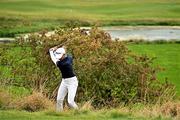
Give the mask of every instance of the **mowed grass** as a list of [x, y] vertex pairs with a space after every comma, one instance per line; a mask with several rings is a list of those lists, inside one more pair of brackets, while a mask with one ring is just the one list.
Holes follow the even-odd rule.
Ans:
[[158, 65], [164, 68], [165, 68], [165, 70], [158, 73], [158, 78], [162, 81], [166, 79], [164, 78], [168, 78], [169, 81], [176, 85], [177, 95], [180, 95], [180, 53], [179, 55], [180, 49], [180, 44], [132, 44], [128, 46], [130, 50], [131, 50], [136, 53], [141, 54], [146, 54], [151, 57], [156, 57], [156, 59], [154, 61], [154, 66], [158, 66]]
[[88, 26], [96, 24], [103, 25], [101, 26], [108, 25], [106, 26], [115, 25], [180, 25], [180, 0], [133, 0], [129, 1], [125, 0], [0, 0], [0, 37], [7, 36], [13, 36], [18, 33], [22, 33], [36, 31], [43, 29], [52, 29], [58, 26], [63, 27], [67, 21], [77, 21], [82, 26]]
[[59, 112], [52, 111], [31, 112], [33, 113], [30, 112], [13, 110], [12, 110], [0, 110], [0, 120], [149, 120], [147, 119], [156, 120], [170, 120], [173, 118], [164, 118], [160, 116], [158, 117], [153, 116], [149, 117], [136, 117], [130, 114], [131, 113], [126, 113], [120, 112], [117, 110], [99, 110], [91, 111], [87, 110], [75, 111], [68, 111], [57, 113]]
[[10, 110], [12, 111], [0, 111], [0, 120], [94, 120], [110, 120], [115, 119], [117, 118], [127, 120], [127, 119], [131, 119], [133, 118], [127, 115], [124, 115], [120, 113], [116, 113], [116, 115], [110, 113], [109, 115], [107, 111], [105, 112], [98, 111], [94, 112], [86, 111], [71, 111], [59, 113], [54, 111], [36, 112], [32, 113], [23, 111], [15, 111]]
[[31, 19], [35, 18], [36, 19], [48, 18], [49, 19], [71, 19], [94, 20], [108, 20], [131, 19], [180, 19], [180, 1], [178, 0], [170, 0], [172, 1], [166, 0], [132, 0], [130, 1], [122, 0], [71, 0], [1, 0], [0, 3], [0, 10], [1, 16], [6, 17], [10, 17]]

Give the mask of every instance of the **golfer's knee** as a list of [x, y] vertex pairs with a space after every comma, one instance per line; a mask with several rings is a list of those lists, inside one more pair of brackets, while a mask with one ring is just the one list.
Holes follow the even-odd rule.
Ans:
[[57, 102], [61, 103], [62, 101], [63, 103], [63, 99], [57, 99]]
[[68, 103], [70, 107], [74, 107], [75, 102], [72, 100], [68, 100]]
[[64, 101], [64, 97], [58, 96], [57, 97], [57, 101]]

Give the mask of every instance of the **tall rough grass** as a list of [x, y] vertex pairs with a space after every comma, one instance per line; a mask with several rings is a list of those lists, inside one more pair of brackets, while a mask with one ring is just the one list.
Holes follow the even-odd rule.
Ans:
[[23, 98], [15, 103], [16, 106], [14, 106], [18, 109], [26, 110], [27, 111], [33, 112], [41, 110], [49, 109], [49, 110], [54, 108], [54, 106], [53, 101], [52, 103], [49, 99], [42, 95], [42, 93], [40, 93], [34, 92], [33, 94]]

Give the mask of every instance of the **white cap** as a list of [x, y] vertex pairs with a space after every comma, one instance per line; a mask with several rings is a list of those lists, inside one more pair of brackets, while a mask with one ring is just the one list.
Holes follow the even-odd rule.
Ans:
[[66, 53], [64, 48], [60, 47], [62, 48], [58, 48], [54, 53], [56, 58], [59, 59]]

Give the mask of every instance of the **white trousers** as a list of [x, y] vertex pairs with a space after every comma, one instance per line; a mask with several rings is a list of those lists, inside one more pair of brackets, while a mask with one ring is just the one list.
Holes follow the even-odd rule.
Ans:
[[71, 78], [62, 79], [62, 81], [58, 90], [57, 99], [57, 105], [56, 107], [57, 111], [62, 111], [63, 109], [63, 102], [66, 95], [68, 94], [68, 103], [71, 108], [78, 109], [78, 107], [74, 101], [74, 100], [76, 93], [78, 85], [78, 81], [76, 76]]

